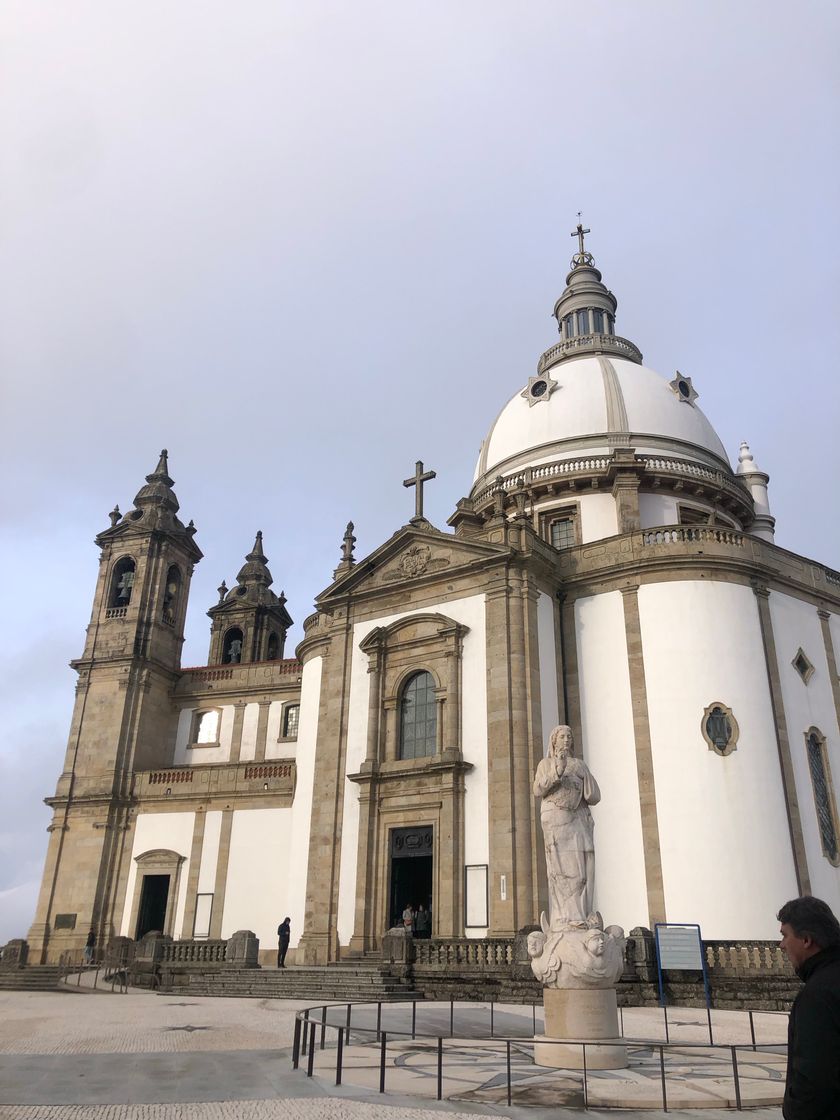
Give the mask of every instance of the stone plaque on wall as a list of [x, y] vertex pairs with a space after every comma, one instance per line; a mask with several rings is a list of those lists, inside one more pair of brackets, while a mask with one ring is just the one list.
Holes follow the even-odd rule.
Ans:
[[73, 930], [76, 925], [77, 914], [74, 913], [55, 914], [54, 927], [56, 930], [63, 929]]

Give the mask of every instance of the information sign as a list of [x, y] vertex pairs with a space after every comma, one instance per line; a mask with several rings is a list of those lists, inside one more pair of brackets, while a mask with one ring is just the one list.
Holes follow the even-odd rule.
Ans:
[[667, 925], [657, 925], [657, 936], [660, 967], [664, 969], [691, 970], [703, 970], [702, 945], [698, 926]]

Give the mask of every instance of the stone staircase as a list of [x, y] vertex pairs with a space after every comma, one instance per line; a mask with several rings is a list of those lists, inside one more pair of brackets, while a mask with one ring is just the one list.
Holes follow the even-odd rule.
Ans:
[[268, 968], [260, 969], [232, 968], [173, 974], [169, 993], [196, 996], [271, 998], [349, 1002], [373, 1001], [390, 1002], [409, 1000], [417, 996], [409, 981], [394, 973], [389, 966], [371, 962], [351, 961], [332, 964], [324, 967], [290, 966], [283, 970]]
[[15, 968], [7, 970], [0, 970], [0, 990], [53, 991], [58, 987], [61, 971], [59, 965], [36, 965], [23, 968]]

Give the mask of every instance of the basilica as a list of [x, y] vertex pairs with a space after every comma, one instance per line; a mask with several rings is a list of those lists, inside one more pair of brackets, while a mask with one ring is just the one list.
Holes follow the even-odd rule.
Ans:
[[616, 298], [603, 282], [580, 228], [565, 288], [553, 307], [559, 336], [515, 385], [480, 447], [473, 484], [442, 529], [423, 516], [423, 488], [431, 474], [418, 462], [413, 477], [415, 515], [369, 556], [356, 556], [352, 525], [292, 657], [285, 648], [291, 615], [275, 591], [260, 533], [236, 578], [212, 607], [207, 665], [183, 670], [180, 661], [192, 571], [202, 557], [193, 523], [182, 521], [165, 451], [124, 515], [116, 509], [98, 537], [99, 571], [84, 648], [76, 662], [76, 699], [64, 765], [53, 796], [48, 854], [30, 944], [30, 960], [49, 962], [83, 946], [92, 927], [100, 943], [160, 930], [176, 939], [213, 939], [252, 929], [268, 962], [279, 920], [291, 917], [290, 963], [323, 963], [376, 951], [407, 904], [425, 907], [434, 939], [509, 938], [538, 919], [549, 898], [534, 775], [553, 727], [566, 723], [601, 792], [595, 820], [595, 905], [605, 920], [629, 928], [667, 921], [698, 923], [705, 938], [750, 940], [776, 937], [778, 905], [796, 894], [814, 893], [840, 909], [840, 830], [832, 775], [840, 773], [840, 573], [776, 546], [767, 481], [745, 443], [733, 461], [698, 404], [701, 386], [678, 372], [669, 379], [645, 367], [638, 345], [616, 333]]

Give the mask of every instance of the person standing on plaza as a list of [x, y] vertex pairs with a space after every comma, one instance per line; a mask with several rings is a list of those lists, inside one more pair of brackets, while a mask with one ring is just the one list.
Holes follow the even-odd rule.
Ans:
[[410, 902], [405, 905], [402, 917], [403, 921], [403, 925], [406, 933], [413, 935], [415, 927], [415, 912], [411, 903]]
[[278, 927], [277, 933], [278, 937], [278, 949], [277, 968], [285, 968], [285, 959], [289, 947], [290, 937], [290, 917], [285, 917], [283, 921]]
[[783, 1110], [784, 1120], [840, 1120], [840, 924], [828, 905], [818, 898], [804, 896], [787, 902], [779, 911], [777, 917], [781, 924], [781, 946], [804, 985], [793, 1003], [788, 1026], [788, 1058]]
[[86, 941], [84, 949], [83, 959], [86, 966], [92, 964], [96, 942], [96, 937], [94, 929], [91, 928]]

